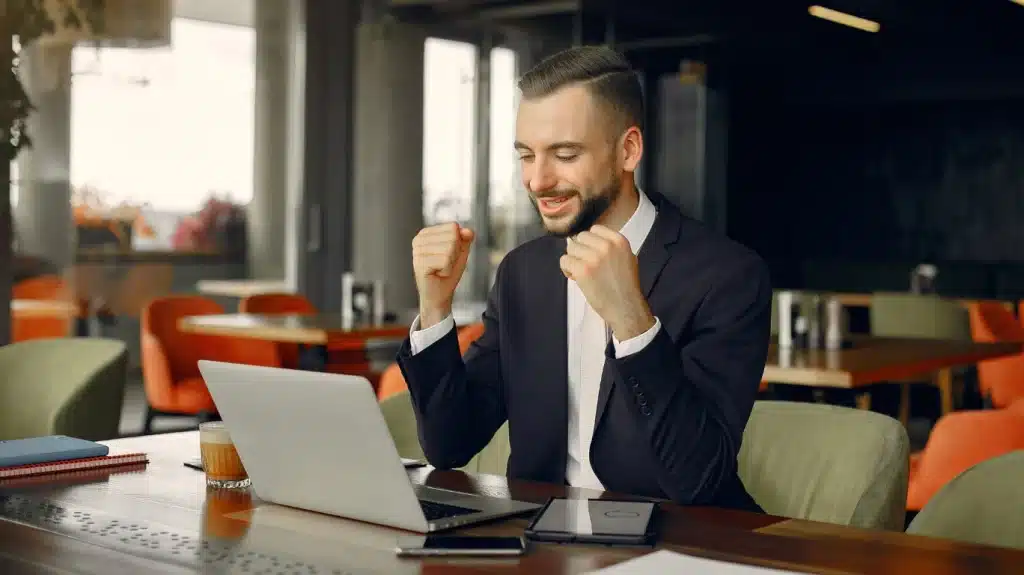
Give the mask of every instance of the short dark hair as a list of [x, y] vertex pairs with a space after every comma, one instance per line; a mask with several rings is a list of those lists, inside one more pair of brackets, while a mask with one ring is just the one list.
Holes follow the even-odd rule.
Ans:
[[584, 84], [595, 97], [614, 110], [626, 127], [633, 126], [643, 129], [644, 111], [643, 94], [639, 79], [626, 58], [620, 53], [607, 46], [580, 46], [561, 51], [544, 59], [524, 74], [517, 84], [524, 99], [540, 98], [551, 94], [566, 86], [574, 84]]

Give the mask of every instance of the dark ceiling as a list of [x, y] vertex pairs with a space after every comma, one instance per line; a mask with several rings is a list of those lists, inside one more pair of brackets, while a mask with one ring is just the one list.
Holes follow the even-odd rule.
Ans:
[[[977, 44], [1002, 44], [1001, 49], [1019, 49], [1024, 42], [1024, 7], [1009, 0], [827, 0], [807, 1], [777, 0], [391, 0], [392, 9], [399, 14], [442, 21], [457, 21], [509, 26], [544, 26], [570, 34], [574, 14], [580, 5], [587, 24], [603, 30], [608, 19], [613, 20], [616, 41], [704, 34], [732, 42], [804, 47], [821, 43], [828, 45], [849, 42], [885, 44], [921, 44], [970, 48]], [[811, 17], [807, 8], [814, 3], [880, 22], [881, 32], [870, 34]]]

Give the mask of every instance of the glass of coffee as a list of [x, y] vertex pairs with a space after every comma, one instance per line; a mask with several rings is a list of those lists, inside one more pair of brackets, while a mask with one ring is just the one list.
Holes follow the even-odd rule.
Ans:
[[226, 489], [241, 489], [250, 487], [250, 480], [227, 430], [223, 423], [219, 421], [201, 423], [199, 427], [201, 459], [208, 486]]

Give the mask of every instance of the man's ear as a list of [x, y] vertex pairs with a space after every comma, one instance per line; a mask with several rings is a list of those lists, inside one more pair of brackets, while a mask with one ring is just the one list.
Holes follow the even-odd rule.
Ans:
[[624, 171], [630, 172], [634, 172], [640, 164], [643, 152], [643, 137], [641, 131], [635, 126], [631, 126], [624, 134], [622, 140], [622, 148], [624, 160], [623, 167]]

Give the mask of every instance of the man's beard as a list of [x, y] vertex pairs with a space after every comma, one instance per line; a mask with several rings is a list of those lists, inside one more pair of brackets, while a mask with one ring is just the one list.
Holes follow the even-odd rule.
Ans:
[[598, 194], [585, 198], [577, 192], [576, 193], [580, 198], [580, 210], [570, 223], [568, 227], [562, 230], [553, 230], [546, 227], [549, 234], [558, 237], [571, 237], [588, 230], [595, 225], [600, 218], [605, 214], [618, 195], [618, 186], [613, 183], [607, 186]]

